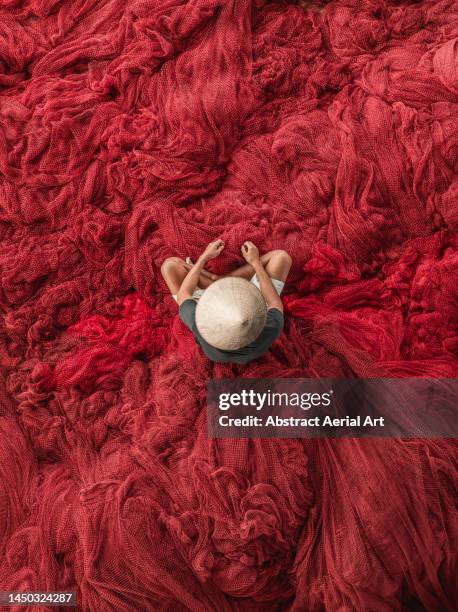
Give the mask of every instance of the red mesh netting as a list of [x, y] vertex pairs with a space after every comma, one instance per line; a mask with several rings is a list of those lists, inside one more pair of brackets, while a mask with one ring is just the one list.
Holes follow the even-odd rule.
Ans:
[[[181, 610], [230, 612], [287, 609], [294, 611], [452, 610], [455, 569], [453, 552], [455, 475], [453, 440], [343, 440], [208, 440], [206, 434], [206, 380], [210, 377], [455, 376], [457, 371], [458, 6], [454, 0], [341, 0], [307, 3], [223, 0], [3, 0], [0, 10], [0, 303], [3, 316], [0, 331], [0, 590], [77, 590], [81, 608], [90, 611]], [[223, 256], [210, 265], [216, 273], [241, 263], [240, 243], [249, 238], [262, 249], [286, 248], [295, 259], [285, 294], [286, 330], [265, 357], [244, 367], [216, 365], [206, 360], [177, 316], [177, 306], [167, 292], [158, 268], [166, 256], [196, 257], [208, 242], [221, 236], [227, 244]]]

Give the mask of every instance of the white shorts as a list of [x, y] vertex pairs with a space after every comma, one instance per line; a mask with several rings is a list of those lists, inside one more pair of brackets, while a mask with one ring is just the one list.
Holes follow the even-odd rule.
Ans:
[[[285, 284], [283, 281], [277, 279], [271, 278], [272, 283], [278, 295], [281, 295], [283, 289]], [[206, 289], [197, 288], [193, 293], [192, 298], [197, 300], [201, 297], [205, 290]], [[250, 280], [260, 291], [260, 284], [256, 275], [256, 273]], [[177, 294], [172, 295], [173, 299], [177, 301]]]

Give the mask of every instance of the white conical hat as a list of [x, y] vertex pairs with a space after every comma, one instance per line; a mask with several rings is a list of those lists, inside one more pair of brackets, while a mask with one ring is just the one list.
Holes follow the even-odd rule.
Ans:
[[213, 282], [204, 292], [198, 302], [196, 310], [196, 325], [199, 332], [205, 341], [212, 346], [221, 350], [236, 350], [251, 343], [259, 336], [265, 325], [267, 313], [266, 303], [259, 289], [252, 283], [242, 278], [226, 277]]

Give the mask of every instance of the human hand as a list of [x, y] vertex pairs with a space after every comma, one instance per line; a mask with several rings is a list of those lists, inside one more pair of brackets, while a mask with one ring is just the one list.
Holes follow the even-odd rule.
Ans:
[[250, 265], [256, 264], [259, 260], [259, 250], [251, 241], [247, 241], [242, 244], [241, 251], [244, 258]]
[[219, 239], [212, 242], [208, 244], [208, 245], [202, 254], [202, 259], [206, 262], [217, 257], [223, 251], [225, 244], [223, 240]]

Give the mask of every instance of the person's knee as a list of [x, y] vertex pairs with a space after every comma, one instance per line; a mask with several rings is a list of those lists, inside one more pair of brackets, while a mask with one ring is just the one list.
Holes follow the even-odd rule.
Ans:
[[183, 264], [183, 260], [181, 258], [177, 257], [167, 257], [169, 258], [165, 259], [161, 266], [161, 272], [163, 276], [170, 274], [172, 271], [177, 269]]
[[273, 252], [273, 258], [278, 262], [284, 267], [289, 269], [290, 268], [292, 264], [292, 260], [291, 256], [287, 253], [287, 251], [280, 249], [278, 249]]

